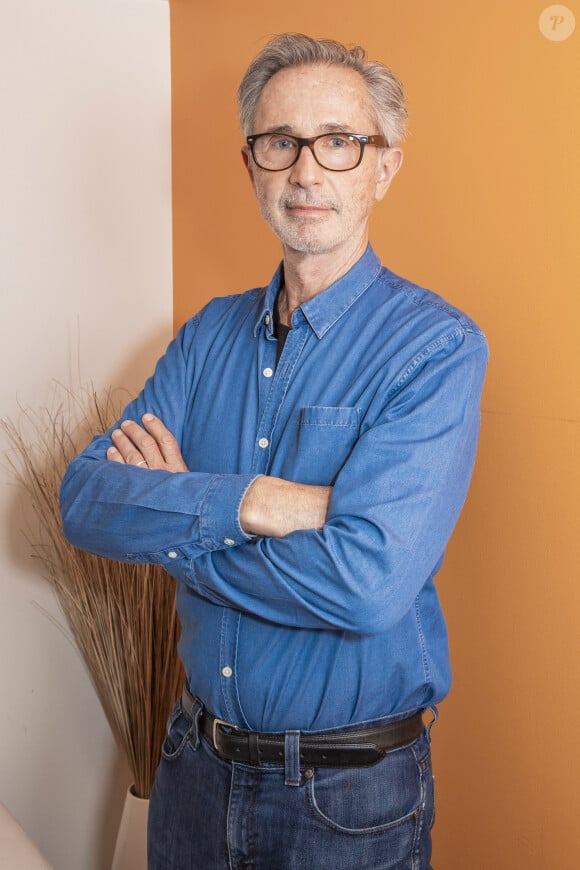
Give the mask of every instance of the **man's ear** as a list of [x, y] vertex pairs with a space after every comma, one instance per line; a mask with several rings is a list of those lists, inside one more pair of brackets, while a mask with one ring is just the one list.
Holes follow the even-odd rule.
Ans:
[[375, 195], [375, 201], [381, 201], [385, 195], [394, 177], [401, 167], [403, 160], [403, 153], [401, 148], [394, 147], [386, 149], [379, 149], [377, 164], [377, 173]]
[[247, 171], [253, 186], [254, 183], [253, 168], [251, 159], [250, 150], [248, 146], [244, 146], [241, 150], [241, 154], [244, 165]]

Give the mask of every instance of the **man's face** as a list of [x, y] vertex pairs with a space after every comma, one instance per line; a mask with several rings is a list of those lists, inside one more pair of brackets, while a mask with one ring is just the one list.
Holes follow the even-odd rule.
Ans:
[[[271, 172], [257, 167], [245, 148], [244, 155], [263, 217], [282, 241], [283, 249], [308, 254], [322, 254], [366, 244], [369, 217], [374, 202], [382, 199], [401, 162], [401, 152], [397, 149], [384, 150], [367, 145], [361, 164], [357, 168], [344, 172], [334, 172], [319, 166], [309, 148], [303, 148], [297, 163], [286, 170]], [[277, 131], [304, 138], [330, 132], [341, 131], [370, 135], [380, 132], [373, 118], [365, 82], [357, 72], [342, 66], [308, 66], [282, 70], [273, 76], [264, 87], [256, 108], [252, 134]]]

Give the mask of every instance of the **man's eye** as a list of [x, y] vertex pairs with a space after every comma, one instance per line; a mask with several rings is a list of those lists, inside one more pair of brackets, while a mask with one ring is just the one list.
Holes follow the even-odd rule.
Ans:
[[278, 150], [289, 150], [295, 147], [295, 143], [292, 139], [281, 137], [276, 138], [272, 138], [269, 143], [269, 147]]
[[352, 143], [348, 136], [333, 136], [325, 140], [328, 146], [332, 149], [337, 150], [350, 146]]

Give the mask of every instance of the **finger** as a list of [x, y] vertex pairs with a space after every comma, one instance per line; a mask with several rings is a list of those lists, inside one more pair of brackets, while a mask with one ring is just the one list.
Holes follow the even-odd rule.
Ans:
[[171, 433], [160, 419], [152, 414], [148, 413], [141, 418], [147, 431], [155, 440], [166, 464], [172, 468], [180, 467], [183, 470], [187, 470], [183, 459], [179, 445], [173, 434]]
[[107, 449], [106, 456], [107, 460], [123, 464], [126, 464], [122, 456], [118, 450], [113, 446], [112, 446]]
[[115, 429], [111, 434], [113, 445], [116, 449], [126, 464], [136, 465], [146, 459], [141, 452], [136, 446], [133, 440], [126, 435], [121, 429]]
[[164, 464], [163, 456], [155, 438], [151, 435], [142, 427], [134, 421], [130, 420], [126, 420], [121, 425], [122, 434], [129, 440], [139, 455], [133, 460], [136, 465], [140, 460], [144, 459], [150, 468], [163, 468]]

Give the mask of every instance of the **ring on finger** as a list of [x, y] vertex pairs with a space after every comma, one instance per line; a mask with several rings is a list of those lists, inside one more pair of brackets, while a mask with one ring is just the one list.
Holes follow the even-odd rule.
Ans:
[[148, 464], [146, 460], [141, 460], [140, 462], [136, 463], [136, 467], [137, 467], [144, 466], [142, 465], [148, 466]]

